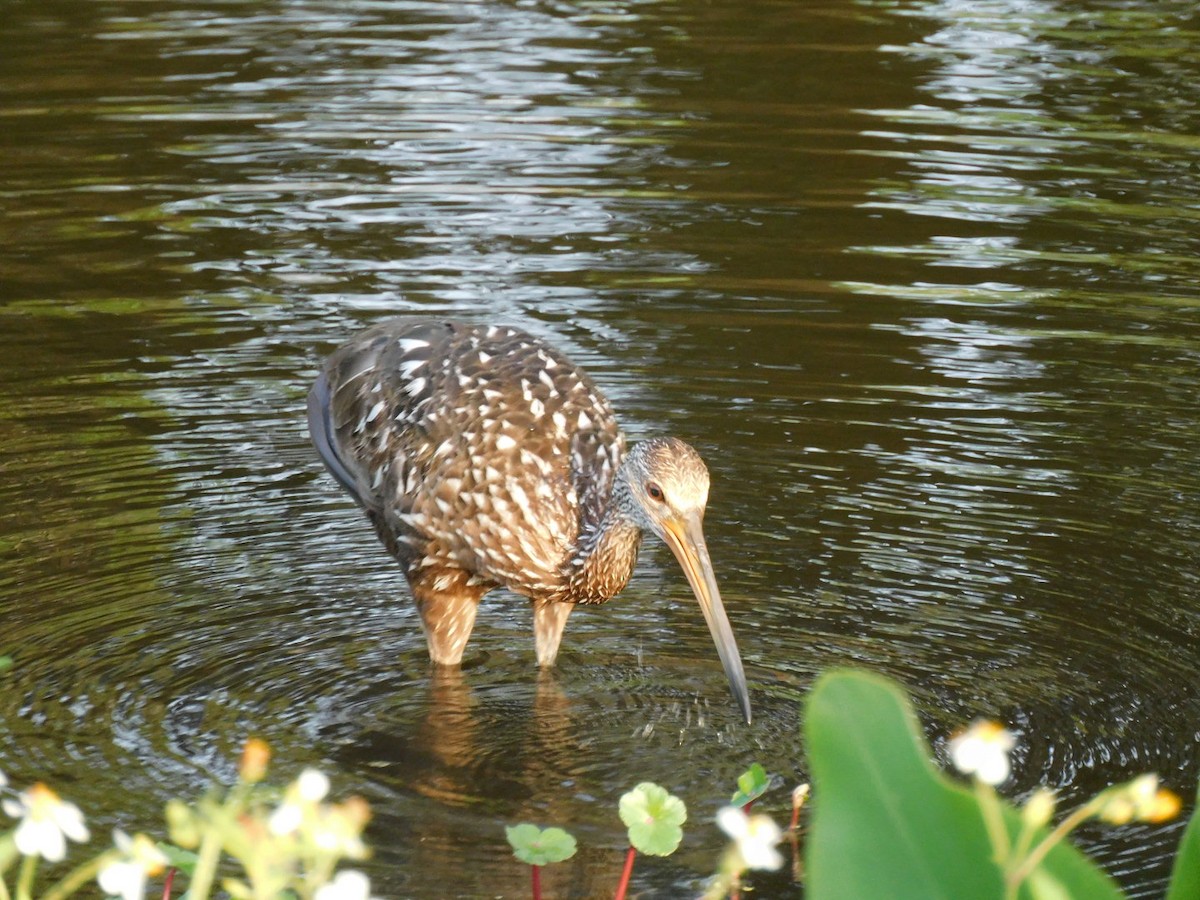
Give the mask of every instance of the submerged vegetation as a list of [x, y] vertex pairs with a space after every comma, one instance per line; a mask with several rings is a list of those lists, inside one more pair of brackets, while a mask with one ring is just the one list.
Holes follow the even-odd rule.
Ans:
[[[738, 778], [735, 791], [715, 822], [730, 837], [704, 898], [739, 897], [749, 872], [782, 868], [781, 842], [791, 844], [792, 872], [810, 899], [953, 896], [1007, 900], [1104, 900], [1123, 896], [1114, 882], [1066, 839], [1077, 826], [1090, 819], [1120, 825], [1135, 821], [1159, 822], [1179, 814], [1182, 802], [1151, 773], [1109, 788], [1057, 818], [1058, 800], [1050, 789], [1037, 789], [1018, 807], [996, 792], [1009, 777], [1016, 737], [996, 722], [978, 721], [947, 742], [949, 760], [968, 783], [949, 778], [936, 768], [910, 703], [895, 683], [861, 671], [838, 671], [819, 678], [806, 704], [805, 732], [814, 787], [810, 821], [801, 823], [810, 787], [801, 784], [791, 791], [791, 821], [786, 831], [753, 807], [783, 786], [756, 762]], [[43, 867], [64, 861], [72, 844], [86, 844], [91, 836], [81, 811], [43, 783], [18, 792], [0, 776], [0, 808], [15, 823], [0, 835], [0, 900], [62, 900], [95, 881], [105, 896], [136, 900], [144, 896], [150, 879], [161, 879], [163, 898], [171, 898], [177, 877], [189, 900], [207, 900], [217, 888], [236, 900], [371, 900], [371, 886], [365, 873], [338, 865], [369, 856], [362, 836], [371, 814], [361, 797], [330, 802], [328, 777], [308, 768], [281, 791], [265, 783], [270, 753], [264, 742], [251, 738], [243, 751], [237, 783], [226, 792], [215, 789], [193, 806], [174, 799], [165, 808], [169, 842], [115, 831], [111, 845], [48, 884], [40, 884]], [[613, 895], [618, 900], [627, 895], [637, 855], [668, 856], [680, 846], [688, 816], [684, 801], [657, 784], [644, 782], [619, 798], [617, 813], [627, 830], [628, 846]], [[505, 828], [515, 857], [532, 868], [532, 897], [541, 900], [540, 869], [571, 858], [578, 848], [575, 838], [562, 828], [522, 823]], [[1195, 817], [1185, 830], [1166, 900], [1200, 896], [1200, 825]]]

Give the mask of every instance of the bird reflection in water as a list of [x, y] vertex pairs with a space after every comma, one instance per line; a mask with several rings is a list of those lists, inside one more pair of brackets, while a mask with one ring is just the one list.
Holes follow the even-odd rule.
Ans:
[[[643, 691], [646, 674], [625, 670], [594, 697], [568, 699], [551, 668], [539, 672], [535, 683], [502, 678], [510, 660], [483, 651], [470, 654], [468, 668], [433, 667], [428, 695], [413, 697], [393, 712], [404, 719], [368, 729], [352, 723], [343, 740], [332, 740], [342, 772], [357, 772], [387, 798], [374, 801], [374, 847], [382, 865], [407, 879], [387, 896], [446, 896], [422, 879], [470, 866], [489, 896], [528, 896], [529, 869], [511, 858], [500, 825], [526, 821], [566, 827], [580, 838], [580, 851], [575, 858], [541, 873], [546, 897], [610, 897], [620, 866], [622, 831], [615, 807], [618, 795], [639, 779], [622, 765], [632, 743], [668, 747], [677, 766], [681, 746], [708, 747], [719, 739], [699, 697]], [[470, 859], [464, 860], [464, 846], [476, 845]], [[661, 861], [662, 871], [670, 872], [676, 863]], [[680, 878], [694, 877], [694, 872], [681, 870]]]

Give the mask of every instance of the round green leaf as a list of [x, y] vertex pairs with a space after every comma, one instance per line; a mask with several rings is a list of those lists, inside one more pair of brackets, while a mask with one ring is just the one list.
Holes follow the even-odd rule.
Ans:
[[748, 770], [738, 777], [737, 781], [738, 791], [732, 795], [731, 804], [739, 807], [743, 807], [761, 797], [770, 787], [770, 779], [762, 766], [757, 762], [752, 764]]
[[517, 859], [527, 864], [541, 866], [563, 861], [574, 855], [576, 851], [576, 839], [561, 828], [551, 827], [543, 830], [530, 823], [523, 823], [516, 826], [506, 827], [506, 835]]
[[647, 782], [639, 785], [621, 797], [619, 804], [620, 817], [627, 827], [630, 843], [637, 851], [647, 855], [666, 856], [674, 852], [682, 839], [682, 825], [686, 818], [686, 807], [682, 800], [670, 794], [657, 784]]

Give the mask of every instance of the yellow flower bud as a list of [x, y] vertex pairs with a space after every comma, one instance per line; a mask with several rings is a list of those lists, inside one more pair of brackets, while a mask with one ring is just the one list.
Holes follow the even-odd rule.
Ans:
[[174, 799], [167, 803], [165, 814], [168, 826], [169, 835], [173, 843], [186, 849], [197, 847], [200, 839], [199, 828], [195, 815], [187, 805], [180, 800]]
[[270, 750], [266, 742], [258, 738], [250, 738], [244, 748], [239, 771], [239, 775], [244, 782], [252, 784], [261, 781], [265, 775], [270, 757]]
[[1143, 817], [1148, 822], [1157, 823], [1173, 818], [1181, 811], [1181, 801], [1179, 797], [1169, 790], [1160, 788], [1156, 793], [1153, 800]]
[[805, 783], [797, 786], [792, 793], [793, 810], [799, 810], [805, 805], [811, 793], [811, 789], [809, 783]]
[[1056, 804], [1056, 798], [1054, 792], [1046, 788], [1040, 788], [1029, 797], [1022, 811], [1022, 816], [1025, 822], [1031, 827], [1036, 828], [1044, 826], [1048, 823], [1053, 815]]
[[1111, 824], [1123, 825], [1133, 820], [1135, 813], [1134, 805], [1125, 792], [1120, 792], [1108, 799], [1098, 812], [1098, 818]]

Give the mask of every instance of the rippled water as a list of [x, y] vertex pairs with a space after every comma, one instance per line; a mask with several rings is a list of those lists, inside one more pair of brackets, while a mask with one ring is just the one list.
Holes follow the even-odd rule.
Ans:
[[[1198, 778], [1200, 583], [1200, 295], [1195, 246], [1200, 23], [1192, 4], [1023, 0], [703, 4], [618, 2], [246, 2], [242, 0], [9, 0], [0, 22], [0, 373], [8, 398], [0, 412], [0, 647], [17, 661], [0, 683], [0, 768], [17, 784], [43, 777], [85, 808], [96, 827], [155, 828], [163, 801], [228, 776], [247, 733], [269, 738], [282, 776], [313, 762], [373, 802], [373, 882], [383, 896], [524, 896], [527, 874], [510, 860], [501, 825], [526, 819], [570, 825], [585, 849], [552, 877], [555, 897], [611, 893], [623, 845], [615, 798], [637, 780], [658, 779], [687, 800], [692, 820], [681, 854], [637, 866], [644, 895], [677, 896], [700, 889], [722, 843], [710, 819], [737, 773], [755, 758], [790, 782], [805, 778], [799, 704], [816, 672], [840, 664], [866, 665], [907, 683], [935, 740], [978, 713], [1002, 717], [1021, 734], [1014, 795], [1046, 782], [1070, 800], [1149, 768], [1189, 798]], [[485, 603], [462, 678], [431, 679], [418, 626], [394, 566], [315, 459], [302, 424], [304, 394], [321, 356], [360, 326], [398, 311], [518, 324], [557, 343], [606, 388], [632, 438], [673, 432], [701, 448], [715, 476], [706, 529], [753, 687], [755, 725], [740, 725], [703, 622], [669, 553], [651, 549], [619, 601], [573, 615], [556, 675], [536, 677], [527, 609], [512, 596]], [[1135, 897], [1160, 894], [1181, 825], [1085, 831], [1083, 840]], [[759, 881], [762, 896], [800, 896], [783, 876]]]

